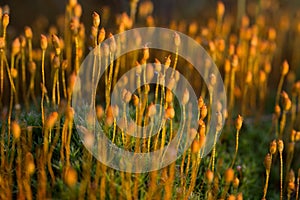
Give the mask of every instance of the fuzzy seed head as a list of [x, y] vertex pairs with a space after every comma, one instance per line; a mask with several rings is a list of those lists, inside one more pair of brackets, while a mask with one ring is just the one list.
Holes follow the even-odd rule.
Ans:
[[154, 70], [152, 65], [151, 64], [147, 64], [146, 69], [146, 78], [147, 82], [149, 82], [153, 79], [154, 75]]
[[272, 157], [270, 153], [269, 153], [265, 156], [264, 163], [264, 164], [266, 171], [270, 172], [271, 167], [272, 163]]
[[300, 140], [300, 131], [298, 131], [295, 136], [295, 142], [299, 142]]
[[77, 0], [69, 0], [69, 6], [72, 8], [76, 6], [77, 4]]
[[210, 184], [213, 182], [214, 177], [214, 173], [210, 170], [208, 169], [205, 174], [205, 177], [209, 185]]
[[143, 48], [143, 58], [142, 59], [144, 62], [149, 59], [150, 55], [149, 48], [150, 47], [146, 46]]
[[188, 103], [189, 99], [190, 95], [189, 97], [189, 93], [188, 89], [185, 89], [184, 93], [183, 94], [182, 100], [182, 104], [185, 105]]
[[282, 65], [282, 73], [281, 71], [282, 76], [284, 76], [288, 74], [289, 70], [289, 65], [287, 61], [285, 60]]
[[270, 28], [268, 32], [268, 37], [270, 41], [275, 41], [276, 37], [276, 30], [274, 28]]
[[292, 103], [288, 95], [284, 90], [281, 94], [281, 95], [283, 99], [283, 109], [286, 111], [290, 110], [292, 105]]
[[52, 63], [53, 69], [59, 69], [60, 65], [60, 60], [59, 56], [55, 55], [52, 60]]
[[166, 91], [166, 95], [165, 100], [167, 103], [171, 103], [173, 100], [173, 94], [171, 90], [167, 89]]
[[170, 54], [166, 59], [165, 63], [164, 64], [165, 68], [168, 69], [171, 63]]
[[136, 108], [138, 106], [139, 102], [139, 97], [137, 95], [133, 94], [132, 98], [133, 102], [133, 104]]
[[235, 126], [238, 131], [241, 129], [243, 122], [243, 117], [239, 115], [238, 116], [235, 122]]
[[46, 36], [42, 34], [41, 33], [40, 41], [40, 45], [42, 50], [46, 50], [48, 45], [48, 41]]
[[200, 96], [198, 100], [198, 108], [202, 109], [200, 108], [204, 105], [204, 101], [202, 96]]
[[52, 42], [52, 43], [55, 49], [60, 48], [60, 40], [58, 36], [54, 34], [51, 36]]
[[277, 149], [277, 145], [276, 140], [273, 140], [270, 144], [270, 149], [269, 147], [270, 154], [274, 155], [276, 153]]
[[98, 42], [99, 44], [104, 41], [105, 37], [105, 35], [106, 33], [104, 28], [101, 28], [98, 35]]
[[233, 186], [236, 190], [239, 186], [240, 181], [239, 180], [236, 176], [233, 181]]
[[112, 33], [110, 33], [109, 36], [109, 48], [112, 53], [114, 53], [115, 52], [117, 48], [115, 39]]
[[224, 65], [224, 69], [225, 73], [229, 74], [227, 73], [229, 73], [231, 68], [231, 64], [229, 59], [226, 59]]
[[232, 168], [228, 168], [225, 172], [225, 176], [224, 174], [225, 178], [225, 182], [228, 184], [231, 183], [234, 179], [234, 170]]
[[0, 37], [0, 49], [4, 49], [6, 44], [4, 37]]
[[21, 48], [21, 46], [19, 38], [17, 38], [13, 41], [12, 45], [12, 49], [11, 52], [13, 56], [19, 53]]
[[165, 114], [165, 118], [168, 119], [173, 119], [175, 115], [175, 111], [173, 107], [170, 106], [166, 109]]
[[6, 29], [9, 23], [10, 19], [8, 14], [6, 12], [4, 15], [3, 13], [2, 20], [2, 25], [4, 29]]
[[204, 119], [207, 115], [208, 112], [207, 107], [205, 104], [201, 107], [200, 118], [200, 119], [204, 120]]
[[58, 119], [58, 113], [56, 112], [52, 112], [48, 117], [46, 120], [45, 125], [47, 129], [52, 129]]
[[64, 180], [66, 184], [70, 187], [74, 187], [76, 185], [77, 181], [77, 171], [72, 167], [68, 167], [65, 172]]
[[26, 172], [30, 175], [32, 175], [34, 173], [35, 169], [34, 157], [33, 156], [30, 152], [28, 152], [25, 157], [26, 168]]
[[281, 111], [281, 109], [279, 105], [276, 105], [274, 111], [275, 116], [278, 118], [279, 118]]
[[198, 122], [199, 126], [199, 135], [201, 136], [205, 136], [206, 126], [203, 120], [200, 119]]
[[243, 195], [244, 194], [240, 193], [238, 195], [237, 193], [236, 200], [243, 200]]
[[80, 4], [76, 4], [74, 8], [74, 16], [78, 17], [79, 19], [81, 17], [82, 13], [82, 8]]
[[33, 61], [29, 61], [28, 64], [28, 69], [31, 75], [33, 75], [36, 71], [36, 63]]
[[97, 12], [93, 12], [92, 19], [93, 17], [93, 26], [97, 28], [99, 27], [100, 23], [100, 17], [98, 13]]
[[251, 84], [252, 80], [252, 73], [249, 71], [248, 71], [246, 76], [245, 83], [249, 85]]
[[102, 119], [102, 118], [104, 115], [104, 110], [102, 106], [101, 105], [97, 105], [96, 108], [96, 115], [98, 120]]
[[159, 73], [161, 70], [161, 63], [156, 57], [155, 60], [155, 64], [154, 62], [155, 70], [155, 71]]
[[232, 194], [228, 196], [227, 199], [228, 200], [236, 200], [236, 197]]
[[11, 128], [14, 138], [14, 139], [18, 140], [20, 137], [21, 133], [21, 129], [19, 125], [16, 121], [13, 121], [11, 124]]
[[122, 94], [122, 99], [125, 103], [129, 103], [132, 97], [132, 93], [129, 91], [125, 89], [123, 89]]
[[234, 67], [231, 69], [236, 69], [239, 63], [238, 56], [237, 55], [233, 55], [231, 66]]
[[197, 154], [200, 150], [201, 148], [201, 144], [199, 140], [200, 139], [194, 139], [191, 146], [192, 153], [193, 153]]
[[24, 29], [26, 39], [27, 38], [28, 39], [32, 39], [33, 35], [32, 29], [28, 26], [27, 25]]
[[180, 45], [181, 41], [179, 34], [175, 32], [174, 35], [174, 42], [176, 47], [178, 47]]
[[294, 129], [291, 131], [290, 138], [291, 142], [295, 142], [295, 138], [296, 138], [297, 133]]
[[223, 16], [225, 12], [225, 6], [223, 2], [222, 1], [218, 1], [217, 3], [217, 7], [216, 12], [217, 16], [219, 19], [223, 18]]
[[75, 112], [73, 108], [69, 106], [68, 106], [65, 111], [66, 120], [67, 119], [71, 121], [73, 120]]
[[149, 105], [148, 108], [148, 116], [151, 117], [155, 116], [156, 112], [156, 108], [155, 103], [154, 105], [153, 103]]
[[18, 74], [18, 72], [16, 68], [11, 68], [10, 72], [11, 70], [11, 74], [12, 78], [17, 78]]
[[70, 92], [73, 91], [76, 81], [76, 75], [74, 71], [72, 74], [70, 74], [68, 81], [68, 85]]
[[278, 150], [281, 154], [282, 153], [284, 148], [284, 144], [282, 140], [281, 139], [277, 141]]
[[167, 87], [170, 91], [171, 90], [175, 87], [176, 83], [176, 81], [174, 77], [172, 77], [171, 79], [170, 77], [169, 83], [168, 81]]

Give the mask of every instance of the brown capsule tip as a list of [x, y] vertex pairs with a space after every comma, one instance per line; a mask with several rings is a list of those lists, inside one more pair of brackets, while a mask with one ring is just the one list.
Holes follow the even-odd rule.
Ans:
[[268, 153], [265, 157], [264, 161], [264, 165], [267, 171], [270, 172], [271, 167], [272, 163], [272, 157], [270, 153]]
[[54, 69], [59, 69], [60, 65], [60, 60], [59, 56], [55, 55], [52, 60], [52, 65]]

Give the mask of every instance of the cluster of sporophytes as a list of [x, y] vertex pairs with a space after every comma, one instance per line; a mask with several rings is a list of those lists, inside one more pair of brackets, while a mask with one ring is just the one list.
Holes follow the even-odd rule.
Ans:
[[[216, 16], [205, 20], [207, 24], [200, 26], [203, 22], [172, 21], [168, 28], [173, 29], [175, 34], [168, 37], [175, 47], [176, 53], [155, 50], [145, 47], [116, 59], [116, 53], [122, 46], [121, 42], [114, 39], [114, 33], [121, 33], [138, 25], [151, 26], [159, 25], [152, 15], [153, 4], [149, 1], [130, 0], [130, 16], [124, 13], [117, 16], [116, 24], [110, 25], [111, 33], [107, 33], [105, 28], [101, 24], [101, 17], [97, 12], [91, 13], [92, 27], [87, 27], [81, 22], [82, 6], [75, 0], [70, 0], [66, 6], [65, 15], [59, 18], [57, 25], [39, 35], [34, 34], [42, 31], [35, 27], [25, 27], [23, 32], [17, 38], [10, 38], [8, 30], [10, 18], [8, 5], [0, 8], [0, 106], [1, 112], [0, 161], [0, 199], [46, 199], [50, 198], [77, 199], [239, 199], [262, 198], [299, 199], [299, 151], [298, 144], [300, 140], [300, 82], [296, 80], [296, 70], [300, 63], [300, 57], [296, 52], [300, 40], [296, 37], [293, 44], [286, 46], [286, 37], [290, 34], [299, 35], [300, 18], [295, 23], [291, 23], [287, 13], [276, 15], [277, 9], [276, 4], [249, 5], [250, 9], [256, 6], [258, 11], [248, 17], [240, 9], [238, 19], [225, 12], [225, 5], [219, 1], [216, 8]], [[179, 159], [162, 169], [145, 173], [132, 173], [115, 170], [97, 161], [83, 145], [76, 131], [74, 122], [74, 110], [71, 105], [72, 95], [81, 63], [88, 51], [100, 45], [106, 38], [110, 41], [104, 53], [108, 67], [100, 81], [94, 99], [97, 118], [107, 137], [117, 146], [136, 153], [147, 153], [164, 148], [177, 134], [182, 138], [194, 137], [192, 144]], [[216, 85], [215, 74], [206, 69], [206, 76], [210, 77], [209, 85], [205, 85], [204, 81], [186, 61], [178, 55], [178, 48], [181, 41], [175, 31], [180, 31], [195, 39], [206, 49], [222, 74], [228, 98], [228, 107], [221, 102], [216, 103], [217, 114], [211, 114], [212, 98], [208, 91], [208, 87]], [[138, 138], [130, 136], [129, 132], [135, 130], [127, 118], [126, 112], [130, 112], [134, 123], [143, 127], [154, 121], [157, 114], [162, 118], [162, 127], [154, 136], [146, 138]], [[190, 108], [190, 93], [184, 88], [178, 88], [179, 74], [184, 74], [198, 93], [197, 129], [191, 127], [191, 119], [194, 111]], [[126, 77], [122, 79], [121, 87], [135, 83], [138, 89], [133, 93], [123, 88], [118, 94], [123, 104], [123, 108], [110, 104], [112, 90], [121, 76], [135, 65], [135, 77]], [[205, 157], [202, 156], [207, 134], [210, 129], [216, 130], [211, 153]], [[255, 155], [255, 148], [261, 148], [257, 153], [269, 151], [264, 160], [250, 160], [244, 150], [250, 148], [249, 152]], [[250, 127], [255, 127], [262, 121], [267, 121], [266, 126], [271, 125], [271, 134], [267, 131], [256, 133]], [[86, 131], [82, 141], [88, 146], [93, 144], [96, 139], [94, 135]], [[290, 48], [294, 53], [289, 62], [284, 60], [283, 48]], [[269, 101], [275, 107], [273, 117], [266, 116]], [[164, 76], [168, 68], [172, 69], [171, 80], [164, 84]], [[183, 90], [181, 99], [174, 98], [173, 88]], [[220, 143], [217, 139], [224, 119], [226, 123]], [[273, 92], [276, 75], [280, 75], [277, 92]], [[251, 177], [263, 177], [263, 163], [265, 167], [265, 182]], [[216, 122], [215, 127], [210, 127], [209, 122], [213, 117]], [[273, 18], [278, 24], [268, 20], [268, 15], [278, 16]], [[148, 80], [155, 80], [155, 85], [145, 84]], [[91, 79], [95, 81], [98, 74], [93, 72]], [[94, 120], [86, 113], [87, 123]], [[137, 42], [142, 41], [142, 35], [136, 35]], [[101, 148], [99, 154], [105, 155], [106, 151]], [[165, 106], [157, 109], [156, 102]], [[122, 118], [118, 127], [116, 117]], [[174, 155], [180, 146], [174, 146]], [[149, 132], [155, 130], [152, 123]], [[244, 155], [238, 155], [243, 148]], [[130, 111], [125, 111], [129, 104]], [[259, 145], [258, 138], [263, 138]], [[209, 62], [204, 66], [210, 68]], [[254, 137], [250, 135], [265, 135]], [[161, 85], [168, 84], [168, 88]], [[269, 148], [268, 141], [272, 141]], [[250, 162], [257, 162], [253, 166]], [[281, 70], [277, 69], [281, 65]]]

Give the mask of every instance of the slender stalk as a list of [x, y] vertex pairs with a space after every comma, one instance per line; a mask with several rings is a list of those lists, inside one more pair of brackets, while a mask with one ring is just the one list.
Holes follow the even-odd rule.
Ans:
[[239, 139], [239, 130], [237, 130], [236, 133], [236, 139], [235, 152], [233, 160], [231, 166], [231, 168], [233, 168], [237, 155], [238, 151]]

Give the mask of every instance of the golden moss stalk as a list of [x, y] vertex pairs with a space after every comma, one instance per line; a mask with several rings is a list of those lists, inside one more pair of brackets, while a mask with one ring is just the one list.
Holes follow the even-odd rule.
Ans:
[[243, 119], [239, 114], [238, 116], [235, 123], [236, 131], [236, 141], [235, 152], [233, 160], [231, 165], [231, 169], [233, 167], [237, 156], [238, 151], [239, 139], [239, 133], [242, 126], [243, 120]]
[[282, 153], [283, 155], [284, 144], [282, 140], [279, 140], [277, 141], [278, 151], [280, 155], [280, 200], [284, 199], [283, 198], [283, 157]]

